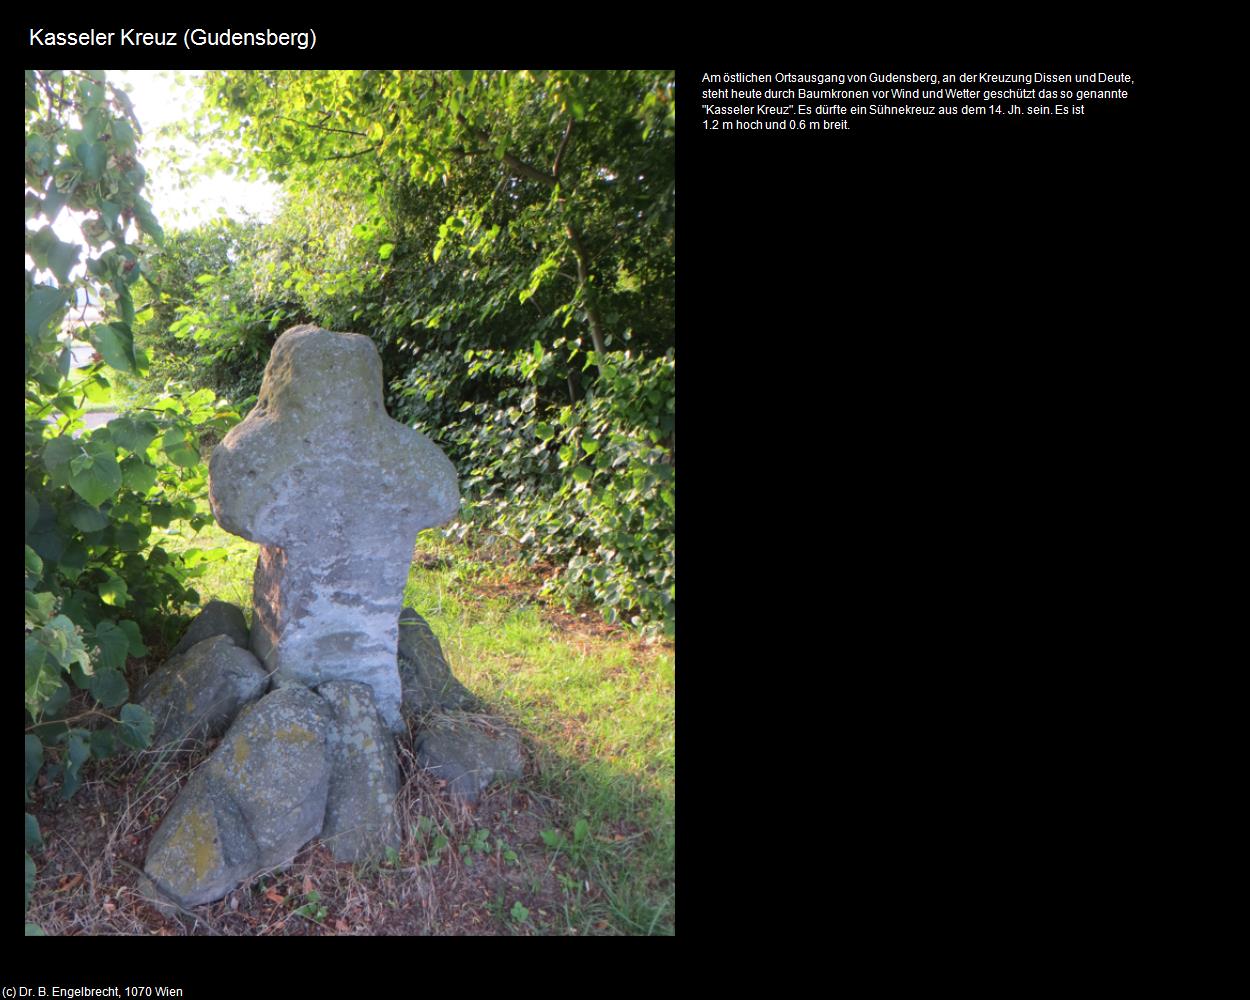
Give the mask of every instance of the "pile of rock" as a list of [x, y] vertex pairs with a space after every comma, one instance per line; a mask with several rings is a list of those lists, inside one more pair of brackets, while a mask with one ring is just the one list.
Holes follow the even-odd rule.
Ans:
[[137, 696], [156, 721], [156, 745], [176, 750], [221, 737], [221, 742], [181, 790], [149, 846], [144, 870], [161, 894], [188, 906], [218, 900], [249, 875], [287, 863], [312, 838], [321, 836], [339, 861], [358, 861], [400, 844], [395, 736], [413, 731], [416, 760], [446, 782], [449, 794], [472, 803], [493, 779], [520, 776], [523, 763], [518, 735], [503, 725], [477, 726], [474, 698], [453, 676], [429, 624], [401, 601], [417, 532], [452, 518], [459, 505], [455, 471], [435, 444], [385, 414], [380, 360], [369, 338], [296, 326], [275, 343], [256, 407], [217, 447], [210, 462], [210, 501], [222, 527], [262, 545], [254, 578], [252, 627], [248, 628], [241, 608], [211, 601]]

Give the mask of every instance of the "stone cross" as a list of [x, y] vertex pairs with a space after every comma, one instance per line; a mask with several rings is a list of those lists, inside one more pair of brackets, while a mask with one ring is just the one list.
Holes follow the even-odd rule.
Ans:
[[222, 528], [262, 545], [254, 577], [251, 647], [280, 686], [291, 681], [313, 688], [326, 681], [346, 680], [370, 684], [380, 715], [392, 730], [400, 731], [401, 686], [397, 663], [398, 621], [417, 532], [452, 519], [459, 507], [456, 471], [443, 452], [424, 435], [391, 419], [384, 410], [381, 360], [373, 342], [364, 336], [299, 325], [284, 332], [273, 346], [256, 407], [215, 449], [210, 460], [210, 503]]

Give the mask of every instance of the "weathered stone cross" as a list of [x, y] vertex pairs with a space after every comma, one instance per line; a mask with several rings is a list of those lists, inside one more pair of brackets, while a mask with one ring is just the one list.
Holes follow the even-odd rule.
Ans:
[[381, 716], [394, 732], [402, 729], [400, 679], [397, 664], [398, 621], [417, 532], [453, 518], [459, 506], [456, 472], [447, 457], [427, 437], [389, 418], [384, 409], [381, 360], [370, 338], [299, 325], [283, 333], [273, 347], [256, 407], [214, 450], [210, 463], [210, 502], [222, 528], [262, 545], [254, 578], [252, 648], [280, 685], [293, 681], [311, 688], [335, 679], [369, 683]]

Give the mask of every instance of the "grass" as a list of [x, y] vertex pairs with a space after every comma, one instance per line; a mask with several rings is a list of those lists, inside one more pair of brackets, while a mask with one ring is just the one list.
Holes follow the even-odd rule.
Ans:
[[[37, 861], [42, 871], [28, 918], [50, 933], [235, 934], [673, 934], [675, 919], [674, 848], [674, 665], [671, 644], [644, 644], [620, 628], [607, 626], [594, 612], [568, 613], [541, 602], [541, 576], [517, 564], [502, 550], [452, 544], [432, 530], [421, 535], [404, 597], [433, 627], [455, 676], [483, 702], [485, 712], [514, 726], [524, 737], [530, 763], [524, 780], [490, 790], [474, 810], [457, 806], [414, 760], [409, 743], [401, 742], [403, 847], [381, 862], [364, 866], [336, 865], [317, 840], [304, 849], [288, 870], [262, 877], [218, 903], [196, 908], [196, 918], [159, 916], [137, 896], [130, 866], [141, 867], [146, 844], [188, 772], [188, 761], [163, 762], [154, 750], [124, 762], [104, 761], [72, 800], [39, 816], [53, 844]], [[218, 597], [250, 610], [250, 583], [257, 547], [212, 526], [196, 534], [185, 526], [160, 540], [168, 549], [223, 549], [226, 557], [206, 564], [195, 585], [203, 602]], [[126, 871], [108, 865], [113, 856], [122, 858]]]

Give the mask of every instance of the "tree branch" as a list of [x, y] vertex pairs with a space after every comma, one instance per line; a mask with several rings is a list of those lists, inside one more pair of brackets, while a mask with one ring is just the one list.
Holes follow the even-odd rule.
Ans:
[[356, 151], [328, 156], [311, 161], [312, 163], [351, 158], [367, 154], [376, 151], [378, 147], [376, 145], [372, 145]]
[[586, 251], [578, 233], [570, 222], [565, 228], [577, 259], [579, 285], [583, 293], [592, 338], [598, 357], [606, 356], [606, 349], [603, 332], [603, 327], [589, 282], [589, 264]]
[[336, 128], [314, 124], [307, 123], [283, 116], [275, 115], [275, 119], [291, 122], [307, 128], [336, 133], [353, 135], [367, 138], [367, 134], [362, 132]]
[[566, 127], [565, 132], [553, 163], [552, 172], [553, 177], [559, 180], [561, 163], [566, 148], [568, 144], [573, 126], [573, 119], [570, 118]]
[[[521, 176], [553, 188], [557, 185], [557, 178], [542, 171], [522, 161], [506, 150], [503, 154], [503, 161]], [[488, 146], [492, 145], [489, 135], [483, 131], [470, 126], [462, 112], [457, 112], [457, 121], [463, 126], [480, 142]]]

